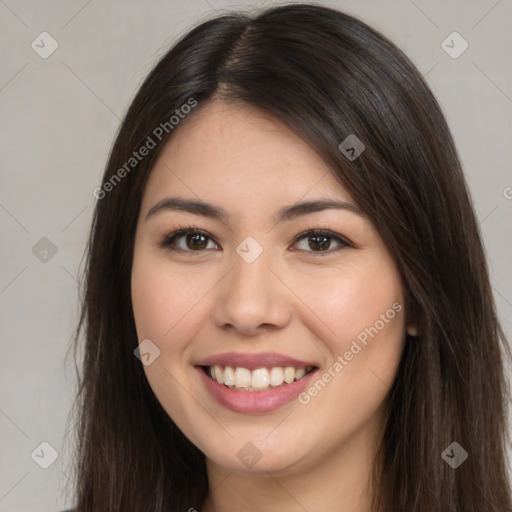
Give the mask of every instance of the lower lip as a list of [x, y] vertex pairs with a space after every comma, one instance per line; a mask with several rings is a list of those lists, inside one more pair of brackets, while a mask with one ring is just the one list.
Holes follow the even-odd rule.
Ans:
[[289, 384], [284, 384], [278, 387], [264, 391], [256, 391], [250, 392], [231, 389], [221, 384], [209, 377], [201, 367], [196, 367], [204, 384], [215, 400], [224, 407], [232, 411], [242, 413], [265, 413], [273, 411], [293, 400], [305, 388], [316, 373], [318, 369], [314, 370], [300, 379]]

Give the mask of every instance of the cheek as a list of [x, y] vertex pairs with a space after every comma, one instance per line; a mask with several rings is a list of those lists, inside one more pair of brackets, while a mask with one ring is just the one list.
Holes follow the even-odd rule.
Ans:
[[313, 276], [309, 279], [301, 280], [301, 288], [298, 292], [312, 308], [315, 314], [318, 334], [325, 340], [329, 340], [331, 351], [341, 353], [348, 349], [351, 341], [359, 335], [364, 340], [364, 333], [378, 322], [378, 330], [392, 337], [403, 332], [403, 315], [396, 310], [403, 309], [402, 284], [397, 270], [392, 261], [379, 254], [378, 258], [366, 258], [365, 263], [355, 260], [323, 277], [320, 282]]
[[150, 364], [143, 367], [147, 379], [155, 395], [168, 415], [178, 424], [179, 428], [187, 432], [194, 431], [189, 419], [197, 417], [198, 412], [190, 401], [190, 395], [184, 390], [191, 385], [186, 381], [191, 376], [185, 371], [188, 355], [189, 340], [194, 339], [194, 334], [200, 324], [197, 317], [199, 301], [205, 291], [183, 273], [174, 271], [169, 273], [169, 264], [156, 261], [154, 257], [139, 254], [134, 257], [131, 282], [132, 303], [139, 342], [149, 338], [160, 350], [158, 357]]
[[381, 405], [393, 381], [401, 356], [405, 340], [405, 324], [402, 285], [398, 271], [392, 260], [383, 256], [382, 251], [377, 257], [365, 259], [364, 264], [356, 260], [333, 273], [330, 280], [309, 287], [310, 291], [309, 302], [315, 305], [315, 314], [323, 321], [310, 325], [328, 349], [331, 358], [324, 372], [326, 384], [320, 383], [313, 389], [305, 391], [310, 396], [304, 396], [304, 403], [311, 399], [315, 401], [319, 411], [332, 411], [332, 404], [336, 403], [339, 408], [338, 412], [328, 413], [341, 422], [351, 415], [355, 426], [368, 419]]
[[178, 339], [176, 333], [188, 327], [191, 314], [204, 292], [204, 286], [187, 271], [171, 270], [166, 262], [160, 262], [142, 255], [134, 258], [131, 286], [133, 308], [139, 339], [149, 338], [167, 345], [169, 339]]
[[[389, 259], [381, 259], [378, 264], [363, 267], [358, 265], [347, 266], [346, 271], [337, 274], [331, 281], [331, 292], [322, 292], [322, 300], [316, 302], [321, 309], [314, 310], [331, 330], [324, 339], [332, 358], [324, 372], [325, 384], [320, 383], [306, 391], [309, 397], [304, 395], [303, 403], [314, 400], [319, 411], [328, 412], [335, 425], [341, 425], [348, 417], [352, 417], [352, 426], [359, 426], [370, 418], [382, 404], [393, 381], [401, 356], [405, 340], [405, 324], [402, 286], [398, 271]], [[335, 412], [331, 404], [337, 404]]]

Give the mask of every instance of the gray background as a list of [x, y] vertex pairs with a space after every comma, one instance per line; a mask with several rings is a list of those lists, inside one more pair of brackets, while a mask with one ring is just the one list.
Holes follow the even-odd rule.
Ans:
[[[68, 416], [75, 389], [75, 371], [72, 357], [66, 355], [77, 320], [78, 306], [77, 273], [85, 246], [95, 200], [92, 191], [97, 186], [118, 124], [144, 76], [173, 41], [196, 23], [224, 9], [265, 6], [271, 2], [244, 4], [219, 0], [161, 1], [30, 1], [0, 0], [0, 123], [2, 135], [0, 149], [0, 221], [2, 235], [0, 281], [1, 342], [0, 377], [0, 511], [58, 511], [72, 504], [72, 497], [65, 494], [73, 449], [66, 431], [72, 431], [73, 421]], [[456, 140], [477, 211], [489, 259], [492, 281], [501, 319], [509, 336], [512, 332], [512, 175], [511, 170], [512, 114], [512, 23], [512, 0], [445, 1], [409, 0], [365, 1], [324, 2], [359, 17], [395, 41], [421, 70], [440, 103]], [[441, 43], [455, 30], [468, 42], [469, 48], [456, 59], [447, 54]], [[33, 41], [46, 51], [50, 42], [38, 36], [45, 30], [58, 42], [58, 49], [45, 60], [31, 46]], [[35, 463], [49, 462], [50, 451], [39, 443], [47, 442], [59, 453], [55, 462], [46, 470]], [[461, 41], [448, 39], [453, 51], [461, 48]], [[50, 246], [46, 236], [58, 251], [44, 253]]]

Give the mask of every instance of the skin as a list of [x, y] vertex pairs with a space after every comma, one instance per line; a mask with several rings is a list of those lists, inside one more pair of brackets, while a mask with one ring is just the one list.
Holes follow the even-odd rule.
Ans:
[[[240, 414], [221, 407], [212, 398], [192, 365], [201, 358], [228, 351], [256, 353], [274, 351], [317, 364], [320, 376], [349, 349], [356, 336], [375, 323], [395, 303], [404, 304], [404, 291], [397, 267], [369, 218], [346, 210], [328, 209], [278, 224], [273, 219], [278, 209], [301, 201], [328, 198], [354, 203], [316, 152], [278, 120], [250, 106], [215, 100], [206, 104], [180, 124], [158, 158], [145, 188], [137, 227], [132, 274], [132, 300], [139, 342], [147, 338], [160, 348], [160, 356], [144, 369], [153, 391], [167, 413], [190, 440], [206, 455], [210, 491], [202, 512], [247, 510], [292, 512], [308, 510], [370, 512], [368, 478], [382, 430], [386, 399], [404, 347], [406, 333], [415, 334], [415, 326], [406, 326], [404, 307], [379, 330], [332, 380], [305, 405], [295, 399], [270, 414]], [[225, 209], [232, 218], [224, 222], [185, 212], [164, 210], [146, 219], [147, 212], [160, 200], [171, 195], [207, 201]], [[201, 251], [183, 236], [176, 241], [181, 253], [158, 245], [169, 233], [190, 225], [209, 233]], [[318, 256], [318, 246], [296, 237], [309, 229], [326, 229], [348, 239], [352, 246], [343, 246], [333, 238], [326, 240], [327, 251]], [[253, 263], [247, 263], [235, 250], [247, 236], [253, 237], [264, 251]], [[255, 465], [248, 469], [236, 455], [250, 441], [263, 455]]]

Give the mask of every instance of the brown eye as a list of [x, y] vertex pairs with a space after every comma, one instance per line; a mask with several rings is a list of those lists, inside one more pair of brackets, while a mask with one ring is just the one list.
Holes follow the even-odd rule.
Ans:
[[207, 233], [194, 228], [188, 228], [186, 229], [181, 229], [170, 234], [161, 242], [160, 246], [174, 251], [195, 252], [206, 250], [208, 249], [208, 242], [213, 241]]
[[[305, 239], [307, 246], [312, 250], [304, 249], [298, 249], [302, 252], [321, 253], [314, 256], [322, 256], [323, 254], [331, 254], [352, 245], [350, 243], [341, 237], [329, 231], [321, 230], [311, 230], [299, 236], [296, 242]], [[330, 249], [333, 240], [339, 246], [334, 249]]]

